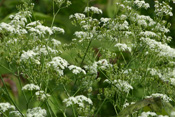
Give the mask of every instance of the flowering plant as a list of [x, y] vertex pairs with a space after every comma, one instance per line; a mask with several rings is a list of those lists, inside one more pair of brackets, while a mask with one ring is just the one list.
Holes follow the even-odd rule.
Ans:
[[[172, 39], [168, 34], [169, 33], [170, 23], [163, 18], [166, 16], [173, 16], [172, 9], [169, 5], [173, 0], [160, 1], [155, 0], [154, 5], [155, 10], [153, 17], [139, 14], [139, 10], [143, 9], [147, 10], [151, 6], [143, 0], [123, 0], [116, 3], [116, 10], [114, 18], [95, 18], [96, 15], [102, 15], [103, 11], [97, 7], [89, 6], [89, 2], [83, 13], [77, 13], [70, 15], [70, 19], [73, 25], [80, 27], [80, 30], [74, 33], [75, 38], [69, 43], [62, 44], [58, 39], [53, 38], [61, 34], [66, 34], [63, 28], [54, 26], [55, 17], [61, 9], [68, 7], [72, 3], [68, 0], [53, 0], [53, 5], [57, 5], [57, 11], [53, 10], [53, 19], [50, 27], [44, 26], [42, 22], [37, 20], [33, 22], [32, 17], [34, 4], [26, 1], [18, 13], [9, 16], [11, 20], [8, 24], [4, 22], [0, 23], [0, 38], [1, 52], [0, 61], [6, 61], [8, 68], [0, 62], [0, 66], [9, 71], [14, 77], [18, 78], [20, 96], [17, 98], [11, 94], [9, 89], [2, 76], [1, 79], [3, 86], [0, 91], [2, 95], [0, 99], [0, 115], [17, 117], [21, 117], [25, 116], [29, 117], [62, 116], [116, 116], [122, 117], [131, 116], [141, 117], [148, 116], [174, 116], [175, 111], [174, 104], [175, 71], [174, 67], [175, 63], [175, 49], [170, 47], [168, 44]], [[22, 77], [26, 82], [22, 82]], [[18, 101], [23, 100], [23, 102]]]

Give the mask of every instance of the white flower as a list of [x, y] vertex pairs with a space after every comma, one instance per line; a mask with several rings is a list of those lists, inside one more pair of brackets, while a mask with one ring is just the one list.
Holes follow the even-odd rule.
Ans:
[[47, 115], [47, 114], [46, 110], [41, 108], [42, 107], [36, 107], [32, 109], [28, 109], [27, 112], [26, 116], [29, 117], [46, 117]]
[[155, 1], [155, 6], [154, 4], [155, 10], [155, 12], [157, 16], [161, 16], [166, 15], [173, 16], [172, 9], [173, 8], [168, 5], [170, 4], [167, 4], [167, 3], [163, 1], [162, 3], [159, 3], [159, 1]]
[[175, 116], [175, 111], [172, 111], [171, 113], [171, 117]]
[[130, 93], [128, 92], [134, 88], [126, 81], [120, 80], [121, 79], [117, 80], [111, 81], [107, 79], [103, 81], [106, 82], [106, 83], [115, 85], [115, 87], [121, 91], [123, 91], [127, 93]]
[[148, 38], [143, 38], [143, 37], [139, 40], [141, 40], [148, 45], [148, 49], [149, 47], [150, 49], [158, 54], [158, 56], [164, 57], [168, 57], [172, 58], [175, 57], [175, 49], [170, 47], [170, 46], [166, 44], [162, 44], [161, 42], [158, 42], [152, 39]]
[[97, 14], [102, 14], [102, 10], [96, 7], [90, 6], [92, 7], [86, 7], [84, 11], [84, 12], [88, 13], [86, 12], [91, 12]]
[[46, 47], [47, 46], [38, 47], [38, 46], [35, 48], [34, 49], [35, 52], [36, 50], [37, 54], [42, 54], [43, 52], [44, 55], [48, 55], [48, 52], [56, 54], [57, 53], [59, 52], [56, 50], [54, 50], [48, 46]]
[[56, 31], [61, 33], [64, 34], [65, 33], [64, 29], [57, 27], [53, 26], [52, 28], [53, 32], [57, 32]]
[[54, 57], [51, 62], [50, 62], [46, 65], [51, 66], [53, 66], [55, 70], [56, 71], [60, 74], [58, 75], [63, 75], [63, 71], [66, 67], [67, 69], [68, 63], [65, 59], [64, 59], [60, 57]]
[[149, 37], [157, 37], [157, 34], [153, 32], [149, 31], [144, 31], [146, 32], [140, 32], [141, 37], [142, 36]]
[[129, 93], [130, 90], [134, 88], [126, 81], [120, 80], [121, 79], [117, 80], [113, 80], [115, 81], [113, 82], [118, 89], [127, 93]]
[[32, 50], [28, 50], [27, 52], [23, 51], [23, 52], [20, 59], [22, 61], [24, 61], [30, 58], [33, 59], [33, 57], [37, 55], [37, 53], [36, 53]]
[[10, 111], [9, 113], [10, 117], [22, 117], [21, 113], [18, 111]]
[[114, 26], [113, 27], [114, 29], [112, 30], [116, 29], [114, 30], [128, 30], [129, 26], [129, 24], [126, 20], [122, 23], [121, 24], [117, 23], [114, 23], [113, 21]]
[[68, 66], [68, 67], [70, 71], [71, 69], [74, 74], [78, 74], [82, 72], [84, 74], [86, 74], [85, 70], [84, 70], [80, 67], [78, 67], [74, 65], [72, 65]]
[[55, 46], [61, 45], [61, 42], [55, 39], [50, 40], [52, 41]]
[[104, 70], [112, 66], [112, 64], [109, 64], [107, 60], [106, 59], [102, 59], [97, 62], [96, 63], [100, 68]]
[[106, 23], [110, 21], [112, 19], [110, 18], [101, 18], [100, 21], [104, 23]]
[[[38, 35], [42, 37], [45, 37], [43, 36], [47, 34], [52, 35], [53, 33], [53, 32], [51, 28], [46, 26], [43, 26], [39, 21], [35, 21], [33, 22], [32, 22], [26, 25], [27, 30], [28, 29], [32, 36], [33, 35]], [[55, 28], [54, 32], [56, 30]]]
[[39, 91], [35, 92], [35, 94], [36, 95], [38, 99], [43, 101], [47, 99], [50, 95], [46, 93], [43, 91]]
[[127, 44], [118, 43], [114, 46], [117, 47], [120, 51], [124, 51], [129, 50], [127, 51], [131, 52], [131, 48], [126, 45]]
[[153, 112], [147, 111], [149, 112], [142, 112], [140, 116], [138, 117], [147, 117], [152, 116], [156, 116], [158, 115], [154, 112]]
[[144, 0], [135, 0], [134, 3], [138, 8], [145, 8], [146, 9], [150, 7], [150, 6], [147, 2], [146, 4]]
[[69, 18], [69, 19], [76, 18], [78, 20], [83, 20], [85, 17], [85, 15], [81, 13], [75, 13], [74, 15], [70, 15]]
[[89, 39], [93, 37], [93, 34], [91, 33], [81, 31], [77, 31], [74, 33], [77, 38], [84, 39]]
[[151, 96], [146, 96], [146, 98], [156, 97], [160, 97], [162, 99], [167, 102], [172, 101], [166, 94], [154, 93], [156, 94], [149, 95]]
[[15, 31], [15, 28], [12, 26], [6, 23], [2, 22], [1, 24], [0, 22], [1, 31], [5, 30], [12, 33]]
[[68, 107], [74, 104], [77, 104], [79, 107], [84, 108], [85, 102], [91, 105], [93, 104], [92, 100], [91, 99], [86, 97], [83, 95], [78, 95], [80, 96], [72, 97], [67, 98], [69, 99], [65, 99], [62, 101], [66, 103], [66, 107]]
[[38, 85], [32, 84], [28, 84], [24, 86], [23, 85], [22, 90], [30, 90], [28, 91], [36, 90], [40, 90], [40, 87]]
[[1, 113], [1, 112], [5, 112], [10, 109], [11, 109], [15, 110], [15, 106], [11, 105], [11, 104], [7, 102], [5, 103], [0, 103], [0, 115]]

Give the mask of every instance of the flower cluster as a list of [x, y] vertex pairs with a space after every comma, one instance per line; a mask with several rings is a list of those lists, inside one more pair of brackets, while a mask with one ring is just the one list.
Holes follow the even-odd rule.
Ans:
[[28, 109], [27, 112], [26, 116], [29, 117], [46, 117], [47, 115], [47, 114], [46, 110], [41, 108], [42, 107], [34, 107], [36, 108]]
[[69, 67], [68, 65], [69, 70], [72, 70], [72, 73], [77, 74], [81, 73], [82, 72], [84, 74], [86, 74], [85, 70], [84, 70], [80, 67], [78, 67], [74, 65], [70, 65]]
[[70, 97], [68, 99], [64, 99], [63, 102], [65, 102], [67, 107], [71, 106], [75, 104], [77, 104], [79, 107], [84, 108], [85, 108], [85, 103], [84, 105], [85, 102], [91, 105], [93, 104], [92, 100], [91, 99], [86, 97], [83, 95], [78, 95], [80, 96]]
[[36, 90], [40, 90], [40, 87], [38, 85], [32, 84], [27, 84], [21, 88], [23, 89], [21, 90], [27, 90], [31, 91]]
[[138, 117], [147, 117], [151, 116], [158, 117], [169, 117], [167, 115], [163, 116], [165, 115], [158, 115], [154, 112], [153, 112], [147, 111], [149, 112], [142, 112], [140, 116]]
[[102, 14], [102, 10], [96, 7], [90, 6], [92, 7], [86, 7], [84, 11], [85, 13], [90, 12], [97, 14]]
[[145, 3], [145, 1], [143, 0], [135, 0], [134, 3], [138, 8], [143, 8], [148, 9], [150, 7], [149, 3]]
[[121, 79], [117, 80], [111, 81], [107, 79], [103, 82], [106, 82], [113, 85], [118, 89], [121, 91], [128, 93], [130, 93], [128, 92], [134, 88], [126, 81], [120, 80]]
[[43, 91], [39, 91], [35, 92], [35, 94], [38, 99], [39, 100], [43, 101], [47, 99], [50, 95], [46, 93]]
[[58, 72], [60, 76], [61, 75], [64, 75], [63, 71], [66, 67], [67, 69], [68, 63], [65, 59], [64, 59], [58, 56], [59, 57], [54, 57], [51, 62], [50, 61], [47, 65], [48, 67], [53, 66], [54, 70]]
[[0, 103], [0, 115], [2, 111], [3, 112], [6, 112], [8, 110], [12, 110], [10, 109], [15, 110], [15, 107], [9, 103], [7, 102], [5, 103]]
[[121, 51], [127, 51], [131, 52], [131, 48], [126, 45], [127, 44], [118, 43], [114, 46], [116, 47]]
[[166, 2], [163, 1], [161, 4], [160, 2], [156, 0], [155, 3], [155, 12], [157, 16], [162, 16], [166, 15], [173, 16], [172, 10], [172, 6], [171, 8]]
[[155, 93], [155, 94], [150, 95], [152, 96], [146, 96], [146, 98], [157, 97], [159, 97], [166, 102], [172, 101], [172, 99], [170, 99], [166, 94]]

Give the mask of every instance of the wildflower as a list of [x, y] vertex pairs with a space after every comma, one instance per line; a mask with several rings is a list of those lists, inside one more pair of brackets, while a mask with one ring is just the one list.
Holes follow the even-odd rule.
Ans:
[[85, 15], [81, 13], [75, 13], [74, 15], [70, 15], [69, 18], [70, 19], [74, 18], [78, 20], [83, 20], [85, 17]]
[[162, 99], [166, 102], [173, 101], [165, 94], [156, 93], [149, 96], [146, 96], [146, 98], [156, 97], [160, 97]]
[[43, 91], [39, 91], [35, 92], [35, 94], [36, 95], [38, 99], [43, 101], [47, 99], [50, 95], [46, 93]]
[[102, 59], [97, 62], [96, 63], [100, 68], [104, 70], [112, 66], [112, 64], [109, 64], [107, 60], [106, 59]]
[[84, 11], [85, 13], [90, 12], [97, 14], [102, 14], [102, 10], [96, 7], [90, 6], [92, 7], [86, 7]]
[[56, 31], [61, 33], [64, 34], [65, 33], [64, 29], [57, 27], [53, 26], [52, 29], [53, 32], [57, 32]]
[[158, 56], [164, 57], [168, 57], [172, 58], [175, 57], [175, 49], [171, 48], [170, 46], [166, 44], [162, 44], [161, 42], [158, 42], [152, 39], [148, 38], [143, 38], [143, 37], [139, 40], [141, 40], [148, 45], [149, 45], [148, 48], [149, 48], [153, 51], [158, 53]]
[[148, 9], [150, 7], [149, 3], [145, 3], [145, 1], [143, 0], [135, 0], [134, 3], [138, 8], [143, 8]]
[[33, 57], [37, 55], [37, 53], [36, 53], [32, 50], [28, 50], [27, 52], [23, 51], [23, 54], [22, 52], [20, 60], [23, 61], [24, 61], [30, 58], [33, 59]]
[[110, 21], [112, 19], [110, 18], [101, 18], [100, 21], [104, 23], [106, 23]]
[[143, 32], [140, 32], [141, 37], [142, 36], [149, 37], [157, 37], [157, 34], [151, 31], [147, 31]]
[[15, 107], [9, 103], [7, 102], [5, 103], [0, 103], [0, 115], [1, 113], [1, 112], [5, 112], [10, 109], [16, 110], [15, 109]]
[[44, 55], [48, 55], [48, 52], [56, 54], [57, 52], [58, 54], [58, 51], [53, 49], [48, 46], [46, 47], [47, 46], [38, 47], [37, 45], [37, 47], [33, 49], [33, 50], [37, 52], [37, 54], [42, 54], [43, 52]]
[[115, 46], [116, 48], [117, 46], [120, 51], [124, 51], [129, 50], [127, 51], [131, 52], [131, 48], [129, 47], [125, 44], [119, 43], [118, 42]]
[[83, 95], [78, 95], [80, 96], [72, 97], [67, 98], [69, 99], [65, 99], [62, 101], [66, 103], [66, 107], [68, 107], [72, 105], [77, 104], [79, 107], [84, 108], [85, 107], [84, 104], [85, 102], [91, 105], [93, 104], [93, 103], [91, 99], [86, 97]]
[[156, 0], [155, 3], [155, 7], [154, 5], [155, 9], [155, 12], [157, 16], [161, 16], [166, 15], [173, 16], [172, 10], [172, 6], [171, 8], [166, 2], [163, 1], [161, 4], [160, 2]]
[[24, 86], [23, 85], [22, 90], [27, 90], [31, 91], [36, 90], [40, 90], [40, 87], [38, 85], [32, 84], [28, 84]]
[[111, 81], [107, 79], [104, 81], [104, 82], [115, 85], [115, 87], [119, 89], [121, 91], [125, 91], [123, 92], [130, 93], [128, 92], [134, 88], [126, 81], [120, 80], [121, 79], [117, 80]]
[[47, 114], [46, 110], [41, 108], [42, 107], [36, 107], [32, 109], [28, 109], [27, 112], [26, 116], [29, 117], [46, 117], [47, 115]]
[[46, 65], [51, 66], [53, 66], [55, 70], [56, 71], [61, 75], [63, 75], [63, 71], [66, 67], [67, 69], [68, 63], [65, 59], [63, 59], [60, 57], [54, 57], [51, 62], [50, 62]]
[[175, 116], [175, 111], [172, 111], [171, 114], [172, 117]]
[[9, 114], [10, 116], [17, 117], [22, 117], [21, 113], [18, 111], [10, 111]]
[[55, 39], [50, 40], [52, 41], [55, 46], [61, 45], [61, 42]]
[[156, 116], [158, 115], [154, 112], [153, 112], [147, 111], [149, 112], [143, 112], [140, 114], [142, 115], [138, 117], [147, 117], [152, 116]]
[[77, 38], [79, 38], [83, 39], [88, 38], [88, 39], [93, 37], [93, 34], [91, 33], [81, 31], [77, 31], [74, 33]]
[[68, 67], [70, 71], [71, 69], [74, 74], [78, 74], [82, 72], [84, 74], [86, 74], [85, 70], [84, 70], [80, 67], [78, 67], [74, 65], [72, 65], [68, 66]]

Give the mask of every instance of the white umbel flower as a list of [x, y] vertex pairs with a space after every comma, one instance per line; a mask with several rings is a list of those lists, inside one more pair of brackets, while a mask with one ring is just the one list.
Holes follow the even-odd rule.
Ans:
[[52, 29], [53, 32], [59, 32], [63, 34], [65, 33], [64, 29], [57, 27], [53, 26]]
[[33, 57], [37, 55], [37, 53], [36, 53], [32, 50], [28, 50], [27, 52], [23, 51], [23, 52], [20, 59], [22, 61], [24, 61], [30, 58], [33, 59]]
[[50, 66], [48, 67], [53, 66], [55, 70], [56, 71], [60, 74], [58, 75], [64, 75], [63, 71], [66, 67], [67, 69], [68, 63], [65, 59], [64, 59], [58, 56], [59, 57], [54, 57], [51, 62], [50, 62], [46, 65]]
[[127, 51], [131, 52], [131, 48], [126, 45], [127, 44], [118, 43], [114, 46], [117, 47], [120, 51], [124, 51], [129, 50]]
[[147, 111], [149, 112], [142, 112], [140, 116], [138, 117], [147, 117], [152, 116], [156, 116], [158, 115], [154, 112], [153, 112]]
[[43, 101], [47, 99], [47, 98], [51, 96], [43, 91], [38, 91], [34, 93], [36, 94], [34, 95], [36, 95], [38, 99]]
[[115, 85], [115, 87], [121, 91], [128, 93], [130, 93], [128, 92], [134, 88], [126, 81], [118, 79], [120, 80], [117, 80], [111, 81], [107, 79], [104, 81], [104, 82]]
[[147, 3], [146, 4], [144, 0], [135, 0], [134, 3], [138, 8], [143, 8], [147, 9], [151, 6]]
[[96, 7], [90, 6], [92, 7], [86, 7], [84, 11], [85, 13], [90, 12], [94, 13], [95, 14], [102, 14], [103, 13], [102, 10]]
[[84, 105], [85, 102], [91, 105], [93, 105], [93, 103], [91, 99], [86, 97], [87, 96], [81, 95], [74, 97], [69, 97], [68, 99], [64, 99], [63, 102], [65, 102], [67, 107], [72, 106], [70, 105], [76, 104], [80, 107], [84, 108], [85, 106], [84, 107], [85, 103]]
[[40, 90], [40, 87], [38, 85], [32, 84], [27, 84], [21, 88], [23, 89], [21, 90], [27, 90], [31, 91], [36, 90]]
[[10, 109], [11, 109], [15, 110], [15, 106], [11, 105], [11, 104], [7, 102], [5, 103], [0, 103], [0, 115], [1, 113], [1, 112], [5, 112]]
[[68, 68], [70, 69], [68, 70], [72, 70], [72, 73], [77, 74], [81, 73], [82, 72], [84, 74], [86, 74], [85, 70], [84, 70], [80, 67], [74, 65], [70, 65]]
[[27, 111], [27, 115], [25, 116], [30, 117], [46, 117], [47, 115], [47, 114], [46, 110], [41, 108], [42, 107], [36, 107], [32, 109], [28, 109]]
[[146, 98], [156, 97], [160, 97], [162, 99], [167, 102], [172, 101], [166, 94], [154, 93], [156, 94], [149, 95], [151, 96], [146, 96]]

